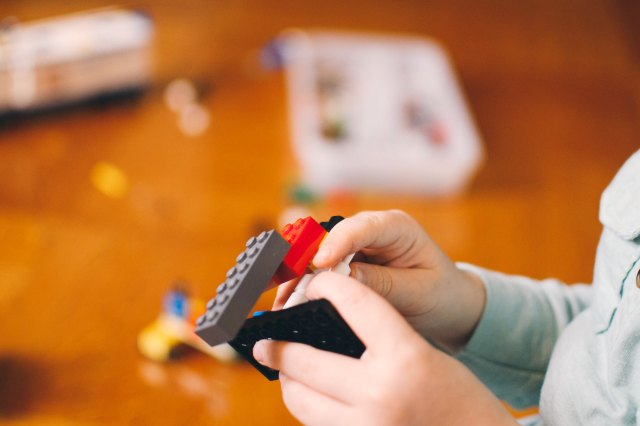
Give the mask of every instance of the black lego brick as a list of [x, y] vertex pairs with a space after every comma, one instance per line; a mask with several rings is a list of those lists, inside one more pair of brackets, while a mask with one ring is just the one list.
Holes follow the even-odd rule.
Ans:
[[291, 247], [278, 232], [271, 230], [249, 239], [246, 244], [246, 249], [237, 256], [235, 266], [228, 270], [226, 280], [218, 287], [216, 296], [207, 303], [207, 312], [197, 319], [196, 328], [197, 335], [212, 346], [226, 342], [234, 338], [248, 315], [271, 279], [280, 264]]
[[263, 339], [269, 339], [302, 343], [310, 345], [316, 348], [349, 356], [359, 359], [366, 348], [335, 309], [326, 299], [322, 299], [305, 303], [283, 310], [265, 312], [260, 315], [246, 320], [239, 333], [229, 344], [245, 358], [269, 380], [278, 380], [278, 370], [273, 370], [258, 363], [253, 356], [253, 348], [256, 342]]
[[330, 232], [333, 228], [336, 225], [343, 220], [344, 220], [344, 217], [340, 216], [332, 216], [328, 221], [320, 222], [320, 225], [328, 232]]

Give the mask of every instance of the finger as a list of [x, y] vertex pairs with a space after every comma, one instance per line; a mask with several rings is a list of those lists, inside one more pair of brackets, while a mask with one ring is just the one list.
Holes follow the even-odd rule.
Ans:
[[[280, 379], [284, 403], [293, 416], [297, 418], [300, 422], [307, 425], [355, 424], [351, 420], [353, 414], [350, 406], [343, 403], [318, 392], [302, 383], [298, 382], [282, 373]], [[339, 386], [340, 381], [335, 384]]]
[[429, 294], [432, 289], [431, 284], [438, 280], [438, 270], [407, 268], [397, 268], [364, 263], [351, 263], [351, 276], [385, 298], [404, 316], [413, 316], [425, 314], [430, 310], [431, 306]]
[[[377, 212], [361, 212], [338, 223], [325, 238], [313, 260], [315, 266], [321, 268], [331, 267], [347, 255], [362, 250], [367, 255], [368, 259], [377, 263], [387, 264], [414, 256], [427, 241], [426, 235], [417, 222], [405, 213], [397, 210]], [[407, 264], [406, 267], [417, 266]]]
[[292, 280], [279, 285], [276, 294], [273, 305], [272, 310], [281, 310], [288, 299], [294, 291], [301, 277], [299, 277]]
[[[255, 358], [262, 364], [277, 370], [294, 380], [316, 391], [343, 403], [353, 403], [360, 390], [361, 383], [368, 377], [361, 373], [363, 369], [358, 359], [330, 352], [324, 351], [302, 343], [284, 342], [268, 340], [262, 340], [255, 345], [253, 352]], [[345, 380], [346, 376], [350, 380]]]
[[351, 278], [329, 272], [325, 272], [320, 274], [312, 280], [305, 294], [311, 299], [327, 299], [336, 309], [369, 351], [375, 354], [380, 353], [387, 353], [402, 345], [409, 339], [414, 339], [418, 336], [400, 314], [381, 296], [361, 283]]

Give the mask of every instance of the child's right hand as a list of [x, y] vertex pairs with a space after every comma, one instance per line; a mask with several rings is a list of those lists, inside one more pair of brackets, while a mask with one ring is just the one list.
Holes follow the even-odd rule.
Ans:
[[359, 359], [318, 349], [306, 344], [272, 340], [261, 340], [253, 347], [253, 355], [259, 363], [278, 370], [284, 403], [294, 417], [304, 424], [323, 425], [492, 425], [516, 425], [514, 421], [497, 399], [463, 364], [433, 347], [416, 333], [390, 304], [369, 288], [353, 279], [329, 271], [315, 276], [307, 288], [307, 294], [311, 300], [328, 299], [367, 348]]
[[[359, 252], [364, 256], [364, 262], [351, 262], [351, 276], [373, 289], [388, 300], [420, 334], [453, 351], [465, 345], [472, 334], [483, 311], [486, 297], [483, 285], [478, 277], [457, 267], [430, 238], [415, 220], [402, 211], [393, 210], [378, 212], [361, 212], [338, 223], [323, 242], [312, 263], [319, 268], [330, 268], [350, 253]], [[295, 287], [295, 282], [280, 285], [274, 305], [275, 310], [281, 308]]]

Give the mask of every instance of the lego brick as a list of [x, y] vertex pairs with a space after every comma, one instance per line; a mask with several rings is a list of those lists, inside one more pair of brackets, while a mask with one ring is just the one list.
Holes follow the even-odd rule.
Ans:
[[312, 217], [307, 217], [303, 219], [298, 219], [295, 223], [286, 225], [281, 232], [283, 238], [291, 244], [291, 248], [274, 276], [274, 281], [279, 284], [295, 278], [303, 274], [317, 251], [320, 244], [327, 232]]
[[344, 217], [340, 216], [333, 216], [327, 221], [320, 222], [320, 225], [328, 232], [330, 232], [333, 228], [336, 225], [343, 220], [344, 220]]
[[236, 265], [229, 270], [225, 281], [218, 287], [216, 296], [208, 302], [206, 313], [199, 317], [196, 323], [196, 334], [205, 341], [212, 346], [226, 342], [234, 338], [246, 318], [262, 293], [266, 288], [275, 272], [291, 247], [274, 229], [249, 239], [246, 244], [246, 249], [236, 257]]
[[243, 326], [235, 338], [228, 343], [245, 358], [269, 380], [277, 380], [279, 372], [259, 364], [253, 356], [253, 348], [256, 342], [262, 339], [269, 339], [302, 343], [307, 344], [319, 349], [329, 351], [356, 358], [360, 358], [365, 350], [365, 346], [349, 327], [331, 304], [325, 298], [277, 311], [265, 312], [258, 316], [246, 320]]

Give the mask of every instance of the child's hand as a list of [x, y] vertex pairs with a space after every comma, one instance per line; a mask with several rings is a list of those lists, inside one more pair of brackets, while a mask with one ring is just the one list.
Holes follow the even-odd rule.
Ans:
[[312, 348], [304, 344], [270, 341], [260, 341], [254, 348], [254, 357], [265, 365], [280, 370], [280, 378], [284, 401], [291, 413], [304, 424], [332, 425], [336, 424], [419, 425], [438, 424], [454, 425], [483, 424], [498, 425], [515, 423], [498, 401], [462, 364], [431, 346], [414, 331], [398, 313], [380, 296], [355, 280], [328, 271], [313, 279], [307, 290], [307, 295], [312, 299], [326, 298], [331, 302], [367, 347], [360, 360]]
[[[433, 340], [449, 350], [455, 350], [466, 344], [481, 316], [486, 298], [483, 285], [478, 278], [469, 273], [459, 270], [431, 239], [413, 218], [402, 211], [362, 212], [337, 224], [325, 239], [314, 259], [314, 265], [320, 268], [327, 268], [333, 266], [350, 253], [359, 252], [365, 256], [364, 263], [351, 262], [351, 276], [370, 287], [387, 299], [420, 334]], [[280, 285], [273, 309], [280, 309], [295, 287], [296, 281]]]

